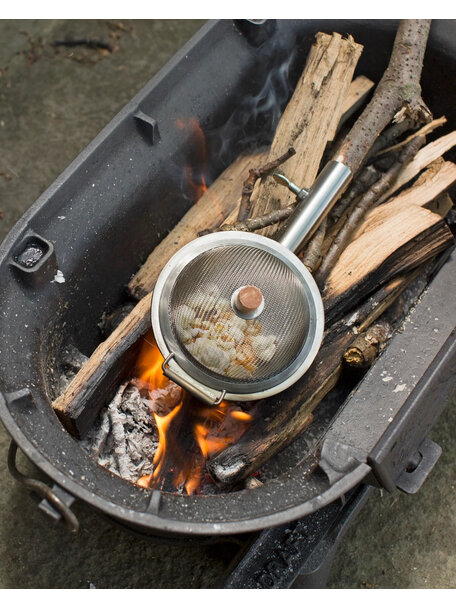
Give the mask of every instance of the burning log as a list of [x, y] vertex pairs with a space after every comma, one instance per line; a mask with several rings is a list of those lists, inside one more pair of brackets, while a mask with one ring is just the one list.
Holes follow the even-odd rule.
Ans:
[[391, 303], [405, 288], [409, 279], [406, 275], [399, 280], [395, 280], [383, 288], [355, 311], [349, 314], [326, 331], [320, 351], [306, 375], [290, 388], [271, 399], [261, 401], [261, 414], [238, 442], [210, 460], [206, 466], [217, 483], [223, 487], [231, 487], [257, 470], [276, 453], [285, 447], [307, 427], [311, 420], [312, 411], [335, 386], [339, 380], [342, 368], [342, 355], [357, 337], [357, 326], [369, 319], [372, 323], [383, 311], [380, 305], [386, 296]]

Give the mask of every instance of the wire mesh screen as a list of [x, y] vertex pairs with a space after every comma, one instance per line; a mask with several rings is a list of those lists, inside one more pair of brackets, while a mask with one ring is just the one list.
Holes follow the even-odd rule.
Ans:
[[[172, 331], [183, 353], [207, 372], [232, 381], [246, 383], [266, 379], [283, 371], [294, 361], [302, 348], [308, 332], [309, 312], [305, 289], [300, 280], [286, 264], [272, 253], [247, 245], [231, 245], [217, 247], [198, 256], [187, 265], [177, 278], [170, 293], [169, 310]], [[265, 306], [258, 318], [246, 320], [237, 315], [231, 304], [232, 293], [244, 285], [254, 285], [262, 291]]]

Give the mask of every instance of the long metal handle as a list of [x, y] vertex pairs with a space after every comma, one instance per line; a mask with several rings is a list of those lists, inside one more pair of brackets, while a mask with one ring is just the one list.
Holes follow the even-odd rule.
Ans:
[[326, 165], [317, 178], [309, 193], [298, 206], [279, 235], [277, 240], [286, 247], [293, 252], [298, 251], [313, 234], [331, 209], [350, 181], [351, 171], [348, 167], [338, 161], [332, 160]]

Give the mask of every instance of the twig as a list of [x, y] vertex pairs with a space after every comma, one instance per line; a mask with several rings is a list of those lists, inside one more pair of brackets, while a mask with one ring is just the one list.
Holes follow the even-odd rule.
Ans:
[[250, 169], [248, 178], [244, 181], [243, 185], [241, 201], [238, 213], [237, 222], [244, 222], [249, 216], [251, 205], [251, 196], [255, 185], [258, 179], [260, 179], [268, 174], [294, 155], [297, 153], [294, 148], [290, 147], [287, 152], [276, 159], [267, 163], [261, 167]]
[[342, 217], [346, 210], [350, 207], [354, 200], [362, 194], [380, 178], [381, 174], [373, 165], [368, 165], [359, 171], [358, 175], [354, 179], [349, 189], [337, 203], [330, 213], [330, 218], [334, 224]]
[[417, 121], [412, 117], [406, 117], [402, 121], [391, 125], [382, 132], [374, 143], [366, 156], [365, 161], [366, 163], [371, 161], [375, 157], [382, 153], [384, 149], [386, 149], [401, 137], [406, 132], [417, 128]]
[[[440, 117], [440, 118], [433, 120], [422, 127], [422, 128], [408, 136], [407, 138], [393, 145], [381, 149], [377, 148], [380, 151], [375, 152], [375, 156], [379, 157], [396, 151], [401, 148], [405, 145], [412, 139], [420, 135], [426, 135], [430, 133], [447, 122], [447, 120], [445, 116]], [[376, 145], [379, 142], [380, 138], [376, 141]]]
[[289, 206], [290, 207], [281, 208], [259, 217], [248, 219], [243, 222], [237, 222], [233, 224], [225, 224], [213, 230], [203, 231], [198, 234], [201, 236], [210, 232], [225, 231], [243, 231], [252, 232], [264, 228], [282, 221], [288, 218], [294, 211], [297, 203]]
[[421, 135], [410, 141], [402, 151], [398, 158], [389, 171], [383, 174], [377, 182], [362, 196], [351, 214], [342, 228], [335, 238], [326, 255], [315, 277], [318, 285], [323, 288], [326, 279], [353, 235], [368, 210], [372, 208], [383, 194], [391, 185], [404, 165], [411, 161], [417, 151], [425, 143], [425, 137]]
[[364, 333], [358, 336], [353, 343], [345, 352], [343, 358], [346, 364], [350, 367], [357, 369], [366, 369], [371, 367], [380, 349], [387, 340], [391, 329], [391, 324], [385, 319], [381, 319]]
[[430, 112], [421, 97], [421, 91], [420, 80], [425, 50], [430, 27], [431, 20], [402, 20], [399, 25], [394, 44], [390, 62], [376, 89], [372, 99], [355, 123], [341, 147], [335, 158], [350, 168], [353, 174], [357, 172], [381, 131], [393, 120], [401, 123], [406, 117], [410, 117], [420, 122], [429, 120], [431, 116]]

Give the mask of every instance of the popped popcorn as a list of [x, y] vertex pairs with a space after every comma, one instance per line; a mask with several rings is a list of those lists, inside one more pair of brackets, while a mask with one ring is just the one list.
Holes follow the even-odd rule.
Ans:
[[209, 369], [219, 374], [234, 378], [244, 379], [254, 374], [258, 366], [271, 360], [277, 350], [277, 335], [262, 335], [262, 324], [258, 319], [246, 320], [236, 315], [227, 299], [222, 297], [218, 285], [210, 284], [204, 293], [193, 294], [186, 302], [178, 307], [175, 312], [175, 325], [178, 336], [189, 352], [196, 360]]

